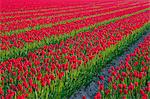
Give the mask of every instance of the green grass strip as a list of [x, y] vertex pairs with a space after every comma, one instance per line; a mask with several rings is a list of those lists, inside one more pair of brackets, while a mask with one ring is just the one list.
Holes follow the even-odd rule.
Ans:
[[13, 47], [9, 50], [0, 50], [0, 62], [4, 61], [11, 58], [16, 58], [20, 56], [20, 57], [24, 57], [27, 56], [28, 52], [32, 51], [30, 52], [32, 52], [37, 49], [45, 45], [47, 45], [59, 43], [62, 41], [64, 41], [68, 38], [73, 37], [79, 33], [82, 32], [90, 31], [94, 29], [95, 28], [100, 27], [98, 26], [109, 24], [110, 22], [114, 22], [121, 19], [129, 17], [133, 15], [135, 15], [143, 12], [147, 10], [149, 10], [149, 8], [147, 9], [141, 10], [137, 12], [130, 14], [125, 15], [120, 17], [116, 17], [116, 18], [101, 22], [95, 24], [87, 27], [82, 28], [78, 30], [73, 30], [71, 33], [67, 34], [68, 33], [60, 35], [59, 36], [53, 35], [51, 37], [47, 37], [38, 42], [39, 41], [35, 41], [29, 44], [27, 43], [25, 43], [23, 48], [19, 48]]

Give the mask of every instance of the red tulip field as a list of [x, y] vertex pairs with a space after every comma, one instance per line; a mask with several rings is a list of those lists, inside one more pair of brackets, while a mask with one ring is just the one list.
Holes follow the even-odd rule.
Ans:
[[0, 99], [150, 99], [150, 0], [1, 0], [0, 3], [0, 74]]
[[140, 97], [143, 99], [148, 99], [150, 90], [150, 70], [149, 68], [150, 64], [150, 60], [149, 56], [150, 50], [149, 51], [150, 45], [150, 35], [146, 36], [148, 37], [145, 37], [143, 42], [141, 43], [139, 43], [138, 47], [133, 51], [135, 52], [126, 55], [125, 61], [121, 61], [118, 67], [116, 68], [112, 66], [109, 70], [110, 75], [108, 79], [107, 78], [108, 84], [109, 85], [105, 87], [108, 88], [104, 90], [104, 81], [105, 77], [102, 75], [98, 77], [103, 81], [101, 82], [99, 81], [97, 82], [99, 86], [98, 88], [99, 90], [95, 96], [94, 98], [97, 99], [106, 97], [108, 98], [112, 97], [114, 98], [121, 97], [124, 99], [129, 98], [133, 98]]

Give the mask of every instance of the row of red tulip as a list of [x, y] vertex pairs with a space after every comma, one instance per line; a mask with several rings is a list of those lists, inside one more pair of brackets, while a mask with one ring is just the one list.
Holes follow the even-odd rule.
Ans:
[[[124, 61], [120, 61], [120, 65], [116, 67], [113, 67], [113, 66], [109, 69], [109, 73], [110, 75], [107, 80], [103, 75], [99, 76], [101, 80], [102, 81], [98, 81], [99, 88], [98, 86], [98, 88], [99, 90], [94, 97], [94, 99], [109, 99], [110, 97], [116, 99], [129, 99], [133, 98], [142, 99], [148, 99], [150, 96], [150, 55], [150, 49], [149, 51], [150, 45], [150, 32], [149, 35], [146, 37], [145, 37], [144, 41], [139, 44], [138, 43], [138, 48], [135, 49], [133, 53], [127, 54], [125, 59]], [[104, 80], [108, 82], [107, 86], [105, 86], [104, 81]], [[83, 99], [85, 97], [84, 95]]]
[[[77, 12], [75, 8], [75, 11], [64, 11], [65, 13], [62, 12], [54, 14], [52, 13], [48, 13], [41, 15], [36, 15], [31, 17], [31, 15], [26, 17], [27, 16], [22, 16], [26, 18], [25, 19], [26, 20], [22, 20], [25, 18], [23, 18], [20, 16], [15, 18], [7, 19], [2, 19], [2, 23], [3, 22], [5, 23], [0, 24], [1, 28], [2, 26], [1, 31], [4, 32], [9, 32], [13, 30], [22, 29], [32, 27], [34, 27], [38, 25], [48, 24], [52, 23], [53, 24], [57, 22], [58, 22], [71, 19], [74, 18], [76, 18], [81, 17], [86, 16], [84, 17], [94, 15], [98, 13], [99, 10], [100, 12], [101, 13], [106, 11], [104, 10], [103, 12], [103, 9], [95, 8], [97, 9], [92, 9], [88, 11], [86, 11], [86, 9], [81, 10], [82, 8], [78, 10], [77, 8], [78, 11]], [[104, 9], [106, 9], [105, 6]], [[21, 21], [16, 21], [19, 20]], [[12, 19], [12, 23], [11, 21]]]
[[[99, 2], [96, 0], [91, 0], [93, 1], [89, 0], [82, 1], [76, 0], [72, 0], [74, 1], [70, 2], [67, 0], [61, 1], [57, 0], [59, 1], [54, 1], [44, 0], [46, 1], [39, 0], [36, 2], [32, 2], [32, 0], [25, 1], [15, 0], [17, 1], [11, 0], [6, 0], [1, 2], [2, 6], [1, 4], [1, 8], [0, 10], [2, 14], [17, 13], [26, 12], [30, 12], [34, 11], [38, 12], [38, 9], [45, 8], [43, 9], [48, 9], [50, 8], [56, 10], [54, 9], [60, 10], [66, 8], [72, 8], [78, 6], [93, 2]], [[106, 2], [108, 1], [101, 1], [101, 3]], [[109, 3], [110, 0], [108, 0]]]
[[[102, 5], [114, 3], [116, 1], [107, 2], [101, 1], [97, 2], [96, 1], [87, 3], [84, 2], [80, 3], [82, 2], [75, 4], [77, 5], [73, 5], [71, 4], [67, 6], [61, 6], [55, 7], [50, 5], [46, 5], [41, 7], [42, 6], [37, 6], [34, 8], [32, 10], [30, 6], [29, 8], [31, 9], [29, 10], [26, 9], [21, 11], [17, 10], [19, 11], [5, 12], [0, 13], [2, 14], [1, 18], [3, 18], [12, 17], [10, 16], [15, 17], [17, 16], [18, 18], [19, 14], [21, 14], [27, 16], [31, 14], [40, 13], [50, 12], [54, 12], [57, 11], [58, 12], [66, 10], [66, 11], [72, 9], [84, 8], [88, 7], [92, 5]], [[124, 1], [119, 1], [122, 2]], [[38, 10], [39, 9], [41, 10]]]
[[[92, 25], [96, 23], [111, 19], [116, 18], [114, 17], [118, 17], [135, 12], [146, 8], [150, 6], [142, 6], [144, 7], [140, 7], [126, 10], [127, 11], [121, 11], [109, 14], [99, 16], [91, 17], [93, 18], [88, 18], [84, 20], [80, 20], [73, 22], [65, 24], [58, 25], [56, 26], [51, 27], [53, 28], [49, 28], [38, 30], [34, 30], [24, 33], [17, 34], [15, 35], [16, 34], [9, 36], [1, 36], [1, 40], [2, 44], [0, 46], [1, 50], [12, 50], [9, 48], [15, 47], [19, 48], [23, 48], [26, 43], [28, 43], [29, 46], [30, 44], [31, 43], [37, 41], [39, 42], [44, 39], [44, 38], [49, 37], [53, 35], [60, 35], [65, 33], [69, 34], [72, 31], [77, 30], [84, 27]], [[148, 21], [149, 17], [148, 16], [144, 18], [148, 18], [144, 21]]]
[[[52, 13], [45, 14], [41, 16], [40, 14], [40, 18], [36, 16], [36, 18], [34, 19], [32, 18], [34, 17], [32, 14], [33, 17], [30, 16], [32, 15], [28, 16], [25, 20], [21, 20], [23, 19], [22, 17], [14, 19], [15, 18], [11, 19], [5, 19], [4, 21], [4, 19], [1, 21], [6, 22], [1, 24], [0, 25], [2, 28], [1, 27], [1, 31], [4, 32], [3, 34], [5, 35], [5, 32], [9, 32], [13, 30], [13, 31], [18, 29], [31, 28], [32, 28], [39, 25], [53, 24], [64, 21], [65, 19], [65, 21], [70, 20], [74, 18], [84, 18], [90, 16], [92, 16], [98, 14], [109, 12], [125, 8], [133, 7], [137, 7], [143, 5], [143, 6], [147, 4], [148, 3], [133, 4], [135, 3], [130, 4], [130, 5], [126, 3], [127, 4], [121, 4], [121, 2], [118, 6], [118, 4], [113, 4], [113, 6], [110, 6], [110, 4], [104, 5], [101, 7], [101, 5], [99, 9], [99, 7], [94, 9], [92, 8], [91, 10], [87, 9], [82, 9], [84, 10], [79, 9], [79, 11], [65, 11], [65, 13], [62, 12], [54, 14], [53, 16]], [[13, 20], [13, 21], [11, 24], [10, 21]], [[18, 21], [14, 21], [16, 20], [20, 20], [20, 22]], [[44, 18], [41, 17], [43, 16]], [[7, 23], [8, 22], [10, 23]]]
[[[18, 99], [21, 97], [47, 97], [55, 97], [60, 96], [60, 93], [65, 93], [64, 89], [66, 84], [70, 84], [68, 83], [73, 80], [73, 75], [77, 75], [80, 72], [85, 73], [83, 71], [86, 67], [83, 67], [83, 70], [81, 71], [75, 72], [77, 73], [71, 73], [73, 72], [79, 68], [82, 64], [86, 65], [86, 63], [94, 58], [99, 52], [103, 51], [108, 48], [112, 45], [115, 45], [120, 41], [126, 36], [130, 35], [135, 30], [141, 27], [146, 23], [148, 23], [147, 18], [149, 11], [144, 12], [118, 21], [104, 26], [101, 26], [97, 29], [95, 29], [91, 32], [85, 32], [77, 34], [76, 36], [72, 38], [68, 38], [64, 43], [64, 41], [60, 42], [60, 44], [49, 45], [39, 49], [34, 52], [30, 52], [27, 57], [20, 57], [16, 59], [10, 59], [4, 62], [1, 62], [0, 69], [1, 76], [0, 87], [1, 85], [0, 91], [0, 95], [4, 98], [9, 99], [12, 97], [17, 97]], [[68, 77], [70, 74], [71, 78], [69, 79]], [[71, 87], [73, 86], [68, 86]]]
[[[73, 14], [69, 11], [68, 12], [63, 14], [62, 12], [59, 14], [53, 15], [47, 14], [43, 16], [37, 17], [36, 16], [33, 20], [33, 17], [29, 16], [28, 17], [28, 18], [23, 20], [22, 17], [19, 21], [15, 21], [14, 18], [11, 23], [11, 21], [3, 23], [1, 23], [1, 28], [2, 26], [1, 31], [4, 32], [8, 32], [13, 30], [13, 31], [18, 29], [29, 28], [34, 27], [38, 25], [51, 24], [49, 23], [53, 24], [57, 22], [60, 22], [66, 20], [71, 20], [73, 18], [77, 18], [81, 17], [85, 16], [83, 17], [94, 15], [100, 13], [107, 12], [109, 12], [107, 11], [111, 9], [106, 9], [104, 6], [104, 10], [102, 9], [98, 10], [98, 8], [86, 11], [86, 9], [77, 11], [74, 11]], [[116, 9], [114, 7], [110, 7], [113, 8], [112, 11]], [[2, 21], [7, 21], [7, 18], [6, 20], [2, 19], [4, 20]], [[27, 24], [24, 24], [25, 23]]]
[[109, 4], [101, 4], [93, 6], [86, 5], [85, 7], [85, 5], [78, 7], [74, 8], [70, 8], [61, 10], [56, 10], [56, 11], [51, 9], [47, 10], [46, 9], [46, 13], [45, 11], [33, 12], [26, 13], [19, 15], [14, 16], [14, 14], [12, 18], [10, 14], [9, 17], [11, 18], [4, 17], [2, 21], [3, 22], [13, 21], [14, 19], [14, 21], [19, 20], [27, 19], [30, 18], [34, 18], [46, 16], [55, 16], [60, 14], [64, 14], [71, 13], [72, 11], [72, 13], [76, 12], [80, 11], [78, 12], [85, 10], [93, 10], [98, 8], [96, 7], [100, 8], [106, 6], [108, 7], [109, 5], [112, 6], [112, 3], [111, 5]]
[[[120, 6], [117, 4], [124, 4], [128, 5], [135, 4], [140, 4], [136, 2], [126, 1], [128, 2], [119, 2], [115, 3], [117, 2], [113, 3], [115, 2], [109, 3], [104, 4], [106, 3], [103, 4], [103, 3], [96, 4], [98, 3], [94, 4], [92, 5], [94, 6], [90, 6], [90, 4], [89, 4], [85, 6], [85, 5], [75, 8], [70, 8], [62, 10], [58, 10], [54, 11], [52, 10], [51, 12], [51, 9], [47, 10], [45, 11], [47, 12], [43, 12], [44, 9], [41, 9], [41, 13], [40, 11], [38, 12], [30, 12], [29, 14], [25, 13], [26, 14], [20, 14], [22, 15], [18, 14], [18, 15], [14, 17], [14, 15], [11, 17], [11, 15], [9, 15], [10, 18], [7, 18], [6, 16], [3, 18], [1, 19], [3, 19], [2, 22], [7, 22], [18, 20], [18, 21], [21, 20], [25, 21], [23, 19], [31, 18], [32, 16], [32, 18], [43, 17], [49, 15], [54, 16], [58, 14], [65, 14], [69, 12], [73, 12], [77, 11], [76, 12], [84, 10], [88, 11], [89, 10], [94, 10], [98, 8], [109, 7], [116, 5]], [[147, 3], [149, 2], [140, 2], [141, 5], [142, 3], [142, 5]]]

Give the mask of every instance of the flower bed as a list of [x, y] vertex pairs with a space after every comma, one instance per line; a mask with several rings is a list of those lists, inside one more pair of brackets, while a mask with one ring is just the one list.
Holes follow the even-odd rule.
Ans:
[[[1, 81], [0, 83], [2, 87], [0, 89], [2, 97], [6, 97], [8, 98], [13, 97], [44, 98], [64, 98], [69, 96], [78, 88], [85, 84], [89, 83], [92, 77], [98, 70], [102, 68], [102, 66], [114, 57], [116, 57], [114, 53], [118, 53], [124, 48], [142, 35], [150, 26], [149, 21], [149, 11], [148, 11], [122, 19], [110, 24], [96, 28], [90, 32], [86, 32], [80, 33], [73, 37], [69, 38], [65, 41], [61, 41], [60, 43], [42, 47], [42, 48], [35, 50], [35, 52], [29, 52], [27, 57], [23, 57], [13, 58], [3, 62], [1, 62], [0, 69], [1, 77]], [[96, 66], [99, 64], [101, 66]]]

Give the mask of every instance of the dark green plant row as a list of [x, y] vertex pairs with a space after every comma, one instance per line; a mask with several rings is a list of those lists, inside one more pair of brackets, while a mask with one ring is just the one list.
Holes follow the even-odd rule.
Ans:
[[110, 22], [114, 22], [121, 19], [129, 17], [133, 15], [141, 13], [147, 10], [149, 10], [149, 8], [147, 9], [141, 10], [137, 12], [130, 14], [125, 15], [120, 17], [116, 17], [116, 18], [101, 22], [95, 24], [87, 27], [82, 28], [78, 30], [73, 30], [71, 33], [67, 34], [68, 33], [57, 36], [57, 35], [50, 36], [52, 37], [47, 37], [44, 39], [38, 42], [39, 41], [35, 41], [29, 44], [27, 43], [25, 43], [23, 48], [19, 48], [13, 47], [11, 49], [7, 50], [0, 50], [0, 61], [4, 61], [11, 58], [16, 58], [20, 56], [23, 57], [27, 56], [28, 52], [32, 51], [32, 52], [37, 49], [44, 46], [45, 45], [47, 45], [59, 43], [62, 41], [64, 41], [68, 38], [73, 37], [77, 34], [81, 32], [91, 31], [95, 28], [100, 27], [98, 26], [109, 24]]

